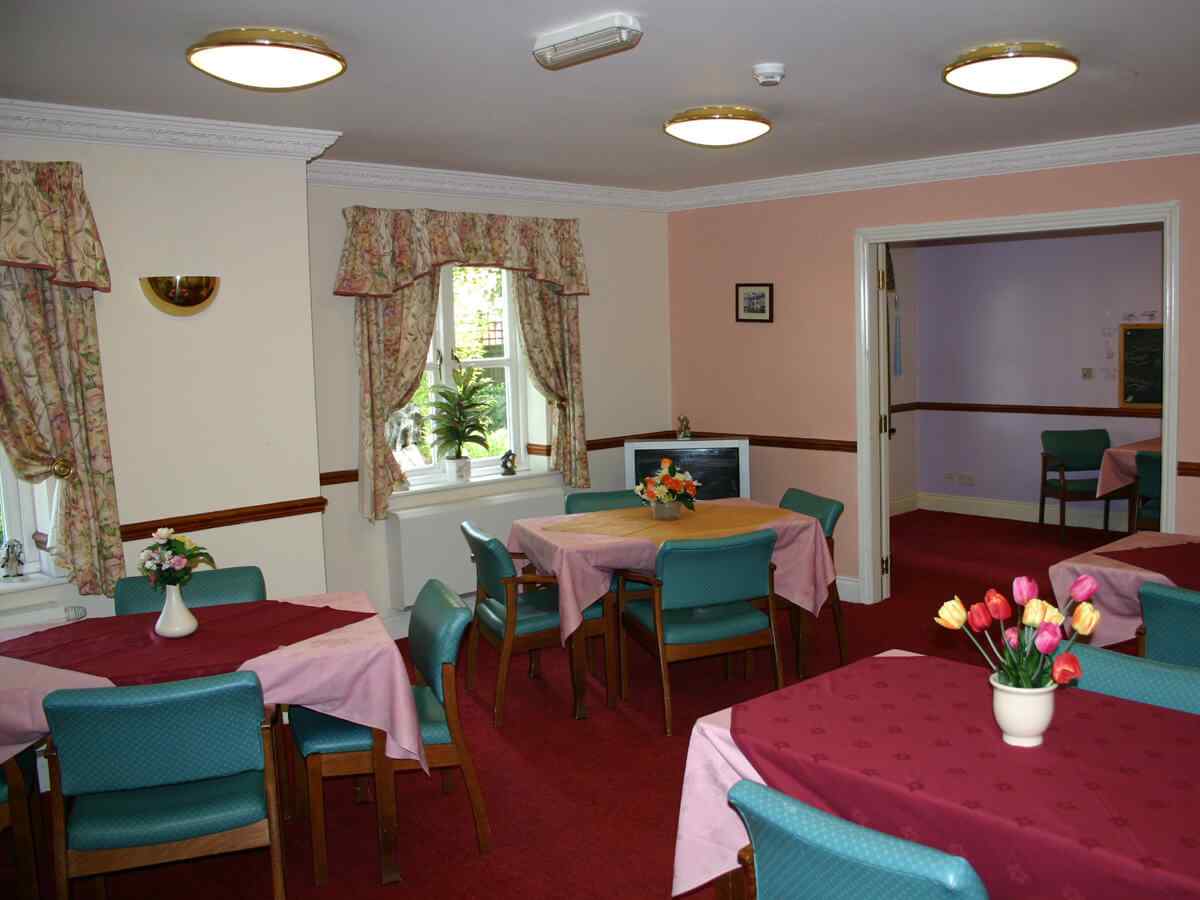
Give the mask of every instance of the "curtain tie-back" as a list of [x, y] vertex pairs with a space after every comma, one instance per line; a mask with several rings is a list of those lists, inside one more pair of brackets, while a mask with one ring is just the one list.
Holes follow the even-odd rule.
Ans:
[[72, 478], [75, 473], [75, 468], [73, 462], [64, 455], [60, 455], [53, 460], [50, 469], [52, 475], [61, 480], [66, 480]]

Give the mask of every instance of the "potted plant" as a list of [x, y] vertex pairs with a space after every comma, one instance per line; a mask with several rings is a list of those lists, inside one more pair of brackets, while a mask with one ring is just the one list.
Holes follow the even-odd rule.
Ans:
[[488, 405], [479, 395], [485, 385], [476, 369], [456, 370], [453, 374], [454, 385], [439, 385], [432, 388], [434, 396], [431, 415], [433, 443], [446, 461], [448, 476], [456, 481], [467, 481], [470, 476], [470, 460], [463, 452], [464, 444], [472, 443], [488, 448], [486, 425]]

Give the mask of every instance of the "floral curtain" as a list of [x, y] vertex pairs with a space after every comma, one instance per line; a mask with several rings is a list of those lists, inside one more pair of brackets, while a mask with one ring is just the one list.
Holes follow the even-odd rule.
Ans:
[[[518, 297], [531, 294], [539, 299], [520, 305], [535, 317], [527, 330], [521, 310], [522, 329], [536, 384], [556, 407], [556, 429], [552, 467], [560, 468], [568, 485], [589, 487], [584, 426], [577, 297], [589, 292], [577, 220], [415, 209], [389, 210], [356, 206], [343, 210], [347, 229], [334, 294], [356, 297], [357, 340], [360, 376], [360, 492], [363, 514], [374, 520], [385, 518], [389, 493], [405, 481], [385, 439], [386, 418], [410, 399], [418, 387], [434, 329], [439, 267], [449, 264], [495, 267], [514, 271]], [[539, 308], [547, 303], [560, 305], [562, 309], [548, 312]]]
[[51, 536], [52, 553], [82, 594], [113, 594], [124, 567], [99, 351], [93, 291], [111, 289], [108, 269], [78, 163], [0, 161], [0, 440], [19, 478], [36, 484], [52, 476], [61, 480]]

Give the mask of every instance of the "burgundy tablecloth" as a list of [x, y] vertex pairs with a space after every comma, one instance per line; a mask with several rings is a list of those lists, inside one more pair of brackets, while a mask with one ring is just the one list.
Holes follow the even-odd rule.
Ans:
[[0, 644], [0, 655], [49, 666], [108, 678], [115, 685], [149, 684], [235, 671], [248, 660], [277, 649], [371, 617], [373, 613], [268, 601], [193, 608], [201, 627], [185, 639], [162, 639], [153, 631], [158, 612], [84, 620], [45, 630]]
[[1005, 746], [994, 722], [986, 670], [932, 657], [864, 660], [733, 708], [731, 731], [736, 744], [770, 786], [851, 821], [968, 858], [994, 898], [1200, 898], [1200, 789], [1193, 773], [1200, 749], [1200, 717], [1074, 689], [1059, 689], [1055, 719], [1041, 748], [1022, 749]]
[[1166, 546], [1148, 547], [1123, 550], [1097, 550], [1098, 554], [1147, 570], [1159, 573], [1167, 578], [1177, 586], [1200, 592], [1200, 542], [1189, 542]]

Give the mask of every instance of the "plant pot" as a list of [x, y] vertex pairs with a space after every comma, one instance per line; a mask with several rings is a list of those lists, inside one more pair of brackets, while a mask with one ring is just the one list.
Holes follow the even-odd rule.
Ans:
[[465, 482], [470, 480], [471, 468], [471, 460], [468, 456], [459, 458], [451, 458], [445, 460], [447, 476], [450, 480], [458, 482]]
[[1055, 703], [1055, 691], [1058, 685], [1053, 683], [1041, 688], [1024, 688], [1001, 684], [996, 673], [988, 678], [993, 690], [993, 713], [1005, 742], [1016, 747], [1037, 747], [1043, 743], [1043, 737], [1053, 718]]
[[185, 637], [195, 632], [198, 626], [197, 620], [183, 602], [181, 588], [177, 585], [166, 585], [165, 591], [164, 605], [160, 616], [155, 625], [155, 632], [159, 635], [166, 638], [178, 638]]
[[682, 504], [677, 501], [667, 502], [668, 503], [655, 502], [651, 504], [654, 519], [658, 520], [669, 521], [678, 520], [681, 515]]

